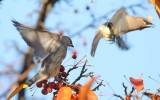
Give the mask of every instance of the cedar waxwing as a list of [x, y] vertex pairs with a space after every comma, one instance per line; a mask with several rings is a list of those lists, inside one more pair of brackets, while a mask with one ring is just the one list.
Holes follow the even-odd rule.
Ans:
[[[28, 27], [21, 24], [14, 20], [12, 21], [14, 25], [20, 33], [22, 37], [28, 45], [32, 48], [33, 48], [34, 52], [35, 55], [38, 61], [42, 61], [42, 64], [40, 69], [39, 72], [26, 82], [26, 83], [21, 85], [17, 90], [19, 91], [20, 89], [29, 87], [34, 83], [38, 81], [41, 81], [47, 79], [51, 77], [55, 77], [58, 75], [60, 68], [62, 62], [66, 56], [67, 50], [67, 46], [69, 46], [73, 47], [73, 46], [72, 42], [70, 38], [66, 36], [61, 36], [57, 34], [48, 32], [46, 31], [42, 31], [29, 28]], [[14, 96], [15, 94], [15, 92], [13, 92], [8, 98], [7, 100], [8, 100]]]
[[122, 36], [131, 31], [137, 30], [141, 30], [145, 28], [153, 27], [153, 24], [148, 20], [144, 18], [140, 17], [129, 16], [125, 10], [125, 8], [122, 8], [116, 12], [113, 16], [109, 22], [107, 22], [101, 25], [98, 29], [92, 43], [91, 53], [91, 57], [92, 56], [94, 57], [98, 43], [99, 42], [101, 38], [103, 38], [109, 41], [116, 42], [117, 45], [122, 49], [123, 49], [127, 50], [128, 48], [125, 42], [123, 41]]

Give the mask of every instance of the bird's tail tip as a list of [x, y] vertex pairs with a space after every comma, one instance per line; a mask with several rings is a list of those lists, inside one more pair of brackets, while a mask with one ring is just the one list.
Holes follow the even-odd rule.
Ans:
[[23, 84], [19, 86], [9, 95], [10, 96], [6, 99], [9, 100], [18, 93], [22, 90], [22, 89], [27, 88], [30, 86], [26, 84]]

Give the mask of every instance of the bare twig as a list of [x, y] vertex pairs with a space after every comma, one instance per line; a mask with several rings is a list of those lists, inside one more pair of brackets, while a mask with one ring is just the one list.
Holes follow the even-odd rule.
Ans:
[[114, 96], [120, 98], [121, 100], [125, 100], [124, 99], [122, 96], [115, 94], [113, 94]]
[[95, 91], [100, 89], [98, 88], [101, 86], [106, 86], [104, 85], [103, 84], [103, 80], [93, 89], [91, 90]]
[[82, 60], [87, 56], [85, 55], [81, 60], [77, 62], [74, 66], [67, 71], [67, 77], [66, 75], [65, 79], [68, 77], [70, 72], [75, 69], [79, 67], [76, 66], [81, 62], [82, 62]]
[[123, 82], [122, 84], [124, 88], [125, 95], [127, 96], [127, 88], [124, 84]]
[[135, 88], [133, 86], [132, 89], [129, 94], [130, 95], [134, 92]]
[[72, 84], [74, 84], [78, 81], [83, 77], [87, 77], [84, 75], [83, 75], [87, 70], [86, 68], [85, 70], [86, 64], [88, 61], [86, 60], [84, 65], [83, 66], [80, 74], [75, 80]]

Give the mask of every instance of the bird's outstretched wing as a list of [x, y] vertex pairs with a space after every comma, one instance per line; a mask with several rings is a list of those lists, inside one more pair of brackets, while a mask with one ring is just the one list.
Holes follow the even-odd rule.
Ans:
[[111, 22], [113, 25], [114, 30], [112, 31], [115, 33], [112, 33], [116, 35], [119, 36], [127, 32], [126, 29], [127, 31], [127, 23], [126, 16], [128, 15], [125, 10], [125, 8], [122, 8], [116, 12], [113, 16], [109, 22]]
[[126, 11], [125, 8], [122, 8], [116, 12], [113, 16], [110, 21], [113, 25], [114, 30], [114, 34], [118, 35], [119, 36], [120, 36], [130, 31], [139, 30], [150, 27], [154, 26], [153, 25], [150, 21], [144, 18], [140, 17], [129, 16]]
[[48, 56], [50, 52], [56, 52], [60, 46], [60, 38], [58, 34], [51, 33], [46, 31], [41, 31], [35, 30], [21, 24], [14, 20], [12, 20], [12, 21], [14, 25], [20, 33], [22, 37], [28, 45], [34, 49], [34, 52], [36, 57], [38, 61], [42, 61], [43, 60]]
[[103, 35], [99, 29], [98, 31], [97, 31], [92, 43], [91, 54], [92, 57], [94, 57], [96, 50], [98, 44], [101, 38], [103, 38]]

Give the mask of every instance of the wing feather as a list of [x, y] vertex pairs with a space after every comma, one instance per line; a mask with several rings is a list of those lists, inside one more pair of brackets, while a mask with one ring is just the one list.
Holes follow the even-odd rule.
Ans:
[[101, 38], [103, 38], [103, 33], [102, 35], [101, 31], [97, 31], [97, 32], [93, 40], [92, 45], [91, 52], [91, 56], [94, 57], [96, 50], [98, 44]]
[[34, 49], [34, 51], [36, 58], [38, 58], [39, 61], [41, 61], [45, 59], [49, 54], [51, 52], [56, 52], [57, 50], [60, 46], [60, 38], [58, 34], [51, 33], [46, 31], [41, 31], [35, 30], [21, 24], [14, 20], [15, 21], [12, 21], [14, 25], [20, 33], [22, 37], [29, 46]]
[[123, 34], [125, 34], [128, 30], [128, 24], [126, 19], [126, 15], [127, 17], [128, 15], [126, 12], [125, 8], [122, 8], [116, 12], [113, 16], [110, 21], [113, 25], [114, 30], [114, 34], [120, 36]]
[[118, 36], [120, 36], [127, 33], [128, 32], [136, 30], [140, 30], [148, 27], [152, 27], [154, 25], [150, 22], [148, 22], [150, 21], [144, 18], [140, 17], [129, 16], [126, 11], [125, 8], [122, 8], [116, 12], [113, 16], [110, 21], [113, 25], [114, 30], [114, 34]]

